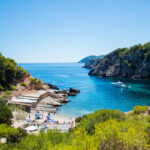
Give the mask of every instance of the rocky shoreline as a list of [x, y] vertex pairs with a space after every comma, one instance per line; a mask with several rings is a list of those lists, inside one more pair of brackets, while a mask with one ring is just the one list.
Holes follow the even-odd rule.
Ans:
[[10, 101], [8, 101], [8, 104], [11, 105], [21, 105], [25, 107], [27, 111], [35, 110], [36, 111], [45, 111], [51, 113], [56, 113], [59, 107], [66, 103], [70, 102], [70, 100], [66, 98], [69, 96], [76, 96], [80, 91], [76, 89], [70, 88], [69, 90], [65, 89], [61, 90], [56, 86], [52, 84], [46, 84], [41, 81], [40, 86], [41, 84], [41, 89], [37, 90], [36, 86], [33, 90], [33, 84], [32, 86], [32, 90], [29, 83], [28, 82], [28, 77], [25, 81], [27, 85], [27, 83], [29, 84], [25, 87], [22, 87], [20, 84], [18, 85], [16, 90], [12, 92], [12, 96]]
[[39, 111], [47, 111], [52, 113], [56, 113], [58, 109], [58, 107], [62, 106], [65, 102], [66, 103], [70, 102], [70, 100], [66, 98], [69, 96], [76, 96], [79, 92], [80, 94], [80, 91], [76, 89], [71, 88], [68, 90], [64, 89], [62, 90], [58, 90], [60, 89], [56, 86], [51, 84], [47, 84], [49, 88], [48, 91], [49, 91], [49, 95], [40, 101], [37, 105], [37, 106], [36, 110]]
[[86, 63], [84, 67], [86, 68], [90, 68], [89, 75], [92, 75], [104, 77], [125, 78], [138, 79], [150, 79], [150, 42], [143, 45], [139, 44], [140, 45], [135, 45], [129, 48], [121, 48], [117, 49], [104, 57], [105, 58], [100, 59], [96, 59], [90, 60]]

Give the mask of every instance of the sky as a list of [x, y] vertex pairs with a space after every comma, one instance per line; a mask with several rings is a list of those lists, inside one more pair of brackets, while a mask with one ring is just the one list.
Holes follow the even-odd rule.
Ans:
[[21, 63], [46, 62], [76, 62], [89, 55], [98, 55], [107, 54], [117, 48], [126, 47], [141, 43], [142, 44], [150, 41], [150, 0], [80, 0], [0, 0], [0, 51], [4, 56], [12, 58]]

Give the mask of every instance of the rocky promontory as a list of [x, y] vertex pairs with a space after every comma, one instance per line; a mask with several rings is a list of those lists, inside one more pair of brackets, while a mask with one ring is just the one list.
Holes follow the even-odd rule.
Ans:
[[[58, 107], [63, 105], [63, 103], [66, 103], [71, 101], [66, 98], [69, 96], [76, 96], [76, 94], [80, 92], [79, 90], [71, 88], [68, 90], [65, 89], [61, 90], [56, 86], [52, 84], [48, 84], [44, 83], [40, 80], [36, 78], [34, 78], [30, 75], [23, 80], [23, 82], [17, 84], [16, 89], [17, 90], [12, 91], [12, 97], [8, 104], [13, 105], [20, 105], [25, 106], [27, 111], [31, 111], [32, 108], [38, 111], [47, 111], [53, 113], [54, 113], [57, 111]], [[23, 83], [25, 84], [22, 84]]]
[[89, 70], [89, 75], [93, 75], [105, 77], [127, 78], [140, 79], [150, 79], [150, 42], [143, 45], [139, 44], [140, 45], [135, 45], [129, 48], [121, 48], [117, 49], [104, 57], [105, 58], [100, 59], [96, 59], [86, 63], [84, 67], [91, 68], [90, 72]]

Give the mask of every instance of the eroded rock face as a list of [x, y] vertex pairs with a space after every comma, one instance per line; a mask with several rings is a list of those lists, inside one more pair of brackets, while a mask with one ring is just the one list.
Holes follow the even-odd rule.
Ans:
[[147, 43], [143, 45], [136, 45], [132, 47], [129, 50], [128, 48], [118, 49], [111, 53], [107, 55], [102, 59], [96, 60], [95, 61], [92, 65], [90, 72], [89, 70], [89, 75], [96, 75], [104, 77], [115, 77], [139, 79], [150, 79], [150, 43]]

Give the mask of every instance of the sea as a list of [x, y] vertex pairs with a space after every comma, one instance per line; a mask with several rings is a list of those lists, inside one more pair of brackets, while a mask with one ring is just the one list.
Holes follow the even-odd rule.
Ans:
[[[150, 105], [150, 80], [137, 80], [125, 79], [105, 78], [88, 75], [89, 69], [83, 67], [84, 64], [80, 63], [22, 63], [18, 64], [25, 69], [34, 77], [38, 78], [44, 82], [53, 84], [57, 86], [61, 89], [68, 89], [72, 87], [81, 91], [77, 96], [67, 98], [72, 101], [65, 104], [59, 108], [56, 114], [60, 117], [72, 118], [80, 116], [94, 112], [95, 110], [106, 109], [118, 109], [122, 111], [122, 112], [126, 112], [132, 110], [134, 106], [139, 105], [145, 106], [146, 105]], [[126, 89], [113, 87], [111, 83], [117, 81], [121, 81], [131, 88]]]

